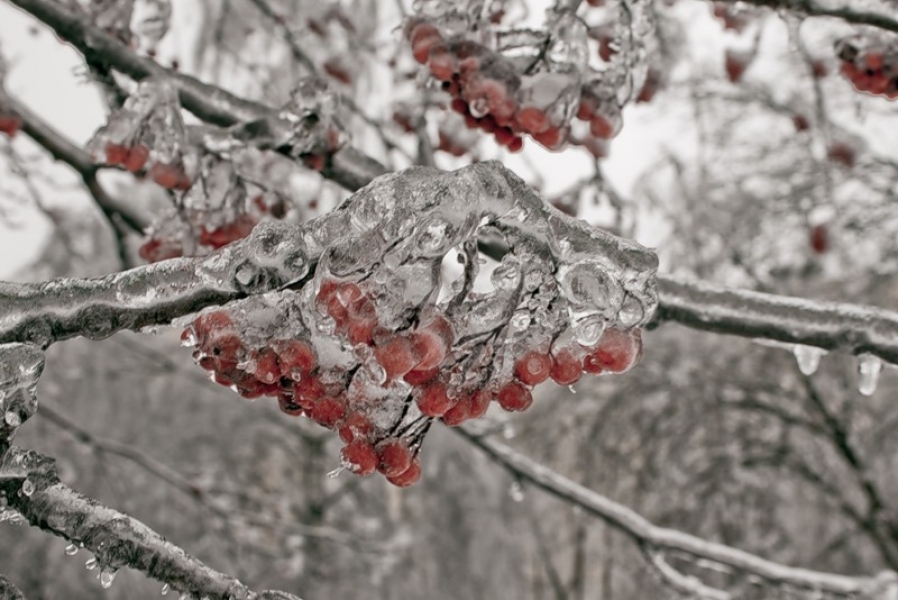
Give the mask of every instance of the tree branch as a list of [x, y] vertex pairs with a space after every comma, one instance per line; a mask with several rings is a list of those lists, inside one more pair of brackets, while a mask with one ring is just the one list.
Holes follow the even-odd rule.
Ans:
[[136, 569], [180, 591], [222, 600], [260, 600], [270, 598], [299, 599], [283, 592], [254, 592], [238, 581], [207, 566], [164, 538], [141, 522], [78, 493], [59, 481], [53, 459], [13, 446], [0, 463], [0, 491], [10, 508], [16, 510], [32, 525], [77, 544], [81, 544], [93, 553], [102, 568], [113, 571], [125, 566]]
[[22, 593], [9, 579], [2, 575], [0, 575], [0, 598], [7, 600], [25, 600], [25, 597]]
[[671, 277], [658, 278], [660, 304], [656, 319], [660, 321], [675, 321], [692, 328], [713, 332], [806, 345], [853, 354], [869, 353], [891, 363], [898, 363], [898, 313], [868, 306], [812, 300], [728, 288], [702, 283], [689, 282]]
[[864, 598], [877, 598], [885, 586], [897, 586], [898, 580], [892, 571], [885, 572], [876, 577], [851, 577], [785, 566], [728, 546], [704, 540], [676, 530], [656, 526], [629, 508], [581, 486], [506, 446], [479, 436], [469, 427], [463, 427], [455, 430], [483, 451], [490, 458], [524, 480], [567, 502], [577, 505], [628, 535], [641, 546], [662, 551], [676, 551], [731, 567], [760, 577], [770, 582], [838, 594], [858, 594]]

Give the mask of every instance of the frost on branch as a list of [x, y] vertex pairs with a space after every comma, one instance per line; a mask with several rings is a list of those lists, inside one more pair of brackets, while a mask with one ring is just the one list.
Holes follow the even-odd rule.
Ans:
[[[218, 382], [249, 398], [276, 396], [284, 413], [308, 418], [337, 431], [344, 442], [343, 467], [363, 476], [378, 470], [396, 485], [409, 486], [421, 475], [417, 458], [425, 433], [436, 418], [453, 427], [483, 414], [493, 401], [510, 412], [524, 410], [532, 404], [531, 387], [550, 379], [565, 386], [576, 382], [582, 374], [625, 373], [641, 355], [640, 327], [650, 319], [658, 303], [653, 279], [657, 263], [655, 255], [637, 244], [613, 236], [550, 208], [522, 181], [496, 163], [482, 163], [451, 173], [421, 167], [379, 178], [333, 212], [307, 225], [301, 238], [302, 252], [318, 260], [301, 289], [283, 289], [241, 300], [198, 316], [184, 332], [184, 342], [195, 348], [195, 359]], [[287, 226], [271, 223], [258, 227], [246, 241], [247, 261], [234, 269], [236, 281], [250, 291], [279, 276], [273, 272], [298, 245]], [[484, 239], [509, 249], [490, 277], [490, 292], [473, 291], [479, 268], [476, 241]], [[463, 273], [450, 282], [445, 274], [445, 263], [460, 262]]]
[[36, 387], [44, 366], [43, 352], [36, 347], [28, 344], [12, 343], [0, 345], [0, 458], [6, 452], [17, 428], [34, 414], [37, 408]]

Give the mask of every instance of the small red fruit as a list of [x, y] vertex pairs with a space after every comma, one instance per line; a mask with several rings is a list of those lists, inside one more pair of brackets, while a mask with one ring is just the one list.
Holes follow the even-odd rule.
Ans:
[[398, 475], [392, 476], [388, 476], [387, 479], [390, 483], [398, 487], [403, 488], [409, 487], [418, 481], [421, 476], [421, 469], [419, 461], [415, 458], [410, 464], [408, 468]]
[[423, 414], [429, 417], [441, 417], [454, 405], [453, 401], [448, 397], [445, 384], [441, 382], [433, 382], [426, 386], [418, 397], [416, 401], [419, 408]]
[[543, 382], [548, 379], [552, 368], [552, 360], [548, 355], [534, 351], [529, 351], [515, 364], [515, 375], [518, 380], [528, 385], [533, 386]]
[[375, 348], [374, 354], [376, 359], [386, 372], [388, 379], [395, 379], [404, 375], [410, 371], [420, 362], [420, 358], [415, 355], [414, 349], [412, 343], [408, 338], [400, 336], [394, 336], [383, 345]]
[[571, 349], [563, 348], [553, 356], [553, 362], [551, 372], [551, 377], [558, 385], [571, 385], [577, 382], [580, 378], [583, 370], [583, 366]]
[[403, 473], [410, 467], [413, 459], [412, 452], [404, 441], [394, 438], [382, 441], [377, 447], [377, 453], [379, 460], [377, 469], [387, 477], [394, 477]]
[[496, 399], [500, 406], [507, 411], [512, 411], [516, 412], [523, 411], [530, 407], [533, 401], [531, 393], [528, 389], [519, 383], [515, 382], [510, 382], [501, 388], [497, 394]]
[[359, 438], [353, 440], [344, 447], [341, 453], [342, 459], [347, 468], [354, 473], [360, 476], [367, 476], [371, 474], [375, 471], [378, 464], [378, 455], [373, 445], [364, 439]]

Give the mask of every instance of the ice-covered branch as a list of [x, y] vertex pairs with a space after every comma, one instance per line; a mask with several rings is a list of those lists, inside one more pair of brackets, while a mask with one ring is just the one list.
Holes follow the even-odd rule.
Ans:
[[71, 489], [58, 479], [54, 461], [35, 452], [12, 447], [0, 464], [0, 493], [7, 503], [7, 510], [15, 510], [30, 524], [86, 548], [93, 553], [101, 571], [101, 583], [108, 585], [117, 570], [123, 567], [139, 570], [179, 591], [210, 598], [225, 600], [261, 600], [265, 598], [298, 599], [282, 592], [254, 592], [238, 581], [207, 566], [167, 540], [138, 520], [101, 504]]
[[429, 273], [431, 263], [487, 226], [510, 247], [517, 247], [577, 289], [572, 292], [583, 302], [599, 302], [610, 318], [625, 312], [628, 328], [646, 322], [657, 304], [653, 278], [658, 259], [653, 253], [632, 242], [591, 227], [550, 208], [529, 186], [500, 163], [487, 161], [449, 173], [422, 167], [384, 176], [351, 197], [333, 212], [301, 226], [272, 222], [261, 225], [247, 238], [204, 258], [174, 259], [100, 278], [83, 280], [60, 280], [37, 284], [0, 283], [0, 341], [26, 341], [41, 346], [74, 336], [104, 338], [119, 330], [165, 323], [209, 305], [278, 289], [301, 281], [323, 257], [332, 273], [340, 277], [375, 268], [379, 261], [401, 271], [402, 263], [416, 263]]
[[519, 477], [563, 500], [577, 505], [625, 533], [641, 546], [651, 549], [679, 552], [727, 566], [758, 577], [775, 584], [786, 584], [816, 591], [847, 595], [854, 594], [866, 599], [884, 599], [898, 588], [898, 578], [891, 570], [874, 577], [852, 577], [785, 566], [725, 545], [709, 541], [675, 530], [656, 526], [626, 506], [617, 503], [566, 478], [554, 471], [520, 454], [511, 448], [480, 436], [468, 428], [460, 428], [460, 434], [482, 450], [492, 459]]
[[42, 351], [33, 345], [18, 343], [0, 344], [0, 460], [6, 453], [19, 426], [33, 415], [37, 408], [36, 387], [44, 366], [44, 356]]
[[692, 328], [747, 337], [768, 339], [854, 354], [871, 354], [891, 363], [898, 363], [898, 313], [868, 306], [812, 300], [729, 288], [668, 277], [658, 277], [660, 304], [656, 318], [661, 321], [675, 321]]

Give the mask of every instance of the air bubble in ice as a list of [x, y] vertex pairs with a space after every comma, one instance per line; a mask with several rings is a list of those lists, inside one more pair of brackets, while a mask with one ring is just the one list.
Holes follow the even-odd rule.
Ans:
[[22, 422], [21, 418], [18, 412], [14, 410], [10, 410], [5, 413], [4, 419], [6, 423], [9, 427], [16, 428], [20, 426]]
[[635, 296], [628, 294], [625, 297], [617, 316], [619, 323], [626, 328], [630, 328], [639, 324], [644, 319], [644, 312], [642, 304]]
[[503, 262], [491, 273], [491, 282], [496, 289], [508, 292], [514, 291], [519, 286], [521, 278], [521, 267], [515, 260], [511, 259], [507, 260], [503, 258]]
[[75, 543], [70, 543], [65, 547], [64, 551], [66, 555], [71, 556], [75, 555], [78, 551], [78, 547]]
[[875, 393], [882, 368], [882, 362], [877, 356], [866, 354], [859, 357], [858, 369], [859, 377], [859, 392], [864, 395], [869, 396]]
[[817, 371], [820, 361], [825, 351], [816, 347], [798, 344], [794, 347], [793, 351], [797, 361], [799, 369], [802, 374], [809, 376], [813, 374]]
[[576, 341], [583, 346], [593, 346], [598, 343], [605, 329], [606, 322], [600, 315], [596, 314], [589, 314], [571, 320], [572, 332]]
[[415, 244], [419, 255], [425, 257], [430, 257], [443, 256], [451, 243], [452, 232], [450, 223], [439, 217], [434, 217], [423, 223], [419, 231]]
[[99, 575], [100, 584], [103, 589], [109, 589], [112, 585], [116, 576], [117, 572], [116, 570], [103, 568], [100, 572]]
[[574, 306], [583, 307], [604, 308], [610, 304], [617, 304], [613, 301], [617, 293], [616, 286], [596, 264], [589, 262], [584, 262], [560, 268], [559, 279], [564, 295]]
[[35, 492], [35, 487], [34, 483], [30, 478], [26, 478], [21, 487], [21, 492], [24, 496], [29, 497]]
[[98, 560], [94, 557], [92, 557], [85, 562], [85, 568], [90, 571], [95, 570], [99, 565], [99, 564]]
[[166, 595], [167, 595], [170, 589], [170, 585], [168, 583], [164, 583], [161, 589], [161, 595], [165, 596]]

